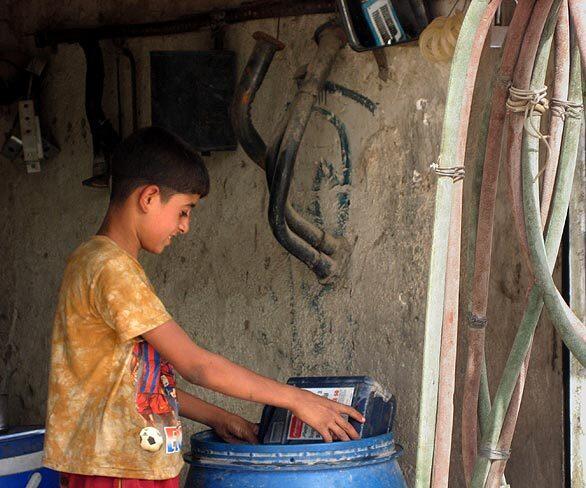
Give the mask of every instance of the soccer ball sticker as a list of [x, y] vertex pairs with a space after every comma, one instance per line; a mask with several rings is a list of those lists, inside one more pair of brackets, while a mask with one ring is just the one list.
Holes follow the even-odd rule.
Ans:
[[140, 442], [141, 448], [147, 451], [153, 452], [157, 452], [161, 447], [163, 443], [163, 438], [159, 431], [155, 428], [150, 426], [142, 429], [140, 433]]

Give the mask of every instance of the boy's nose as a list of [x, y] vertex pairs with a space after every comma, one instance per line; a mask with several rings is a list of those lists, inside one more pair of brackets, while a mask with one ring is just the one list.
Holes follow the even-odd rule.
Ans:
[[180, 233], [184, 234], [188, 232], [189, 230], [189, 221], [188, 221], [184, 223], [183, 222], [179, 224], [179, 229]]

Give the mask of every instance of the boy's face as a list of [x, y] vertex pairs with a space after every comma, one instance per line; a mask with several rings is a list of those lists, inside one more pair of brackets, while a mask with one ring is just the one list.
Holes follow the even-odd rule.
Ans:
[[170, 244], [172, 239], [179, 234], [184, 234], [189, 231], [190, 223], [190, 213], [201, 197], [196, 194], [174, 194], [166, 201], [162, 200], [160, 190], [153, 185], [145, 188], [141, 193], [139, 202], [143, 212], [139, 229], [142, 248], [152, 253], [159, 254]]

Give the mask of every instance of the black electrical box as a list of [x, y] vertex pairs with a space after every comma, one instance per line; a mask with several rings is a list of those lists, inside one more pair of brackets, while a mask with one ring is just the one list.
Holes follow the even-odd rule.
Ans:
[[234, 51], [222, 50], [211, 51], [155, 51], [150, 53], [151, 75], [151, 104], [153, 125], [168, 129], [183, 139], [197, 150], [202, 152], [236, 150], [237, 142], [230, 120], [230, 109], [236, 81], [236, 60]]

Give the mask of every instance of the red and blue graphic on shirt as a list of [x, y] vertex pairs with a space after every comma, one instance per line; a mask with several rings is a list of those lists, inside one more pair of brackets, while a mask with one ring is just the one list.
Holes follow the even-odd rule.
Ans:
[[156, 427], [160, 431], [164, 431], [166, 435], [166, 453], [179, 452], [181, 441], [181, 429], [178, 417], [178, 408], [175, 377], [172, 365], [165, 361], [155, 349], [146, 341], [135, 342], [133, 353], [132, 373], [136, 383], [136, 403], [138, 412], [145, 421], [146, 426]]

